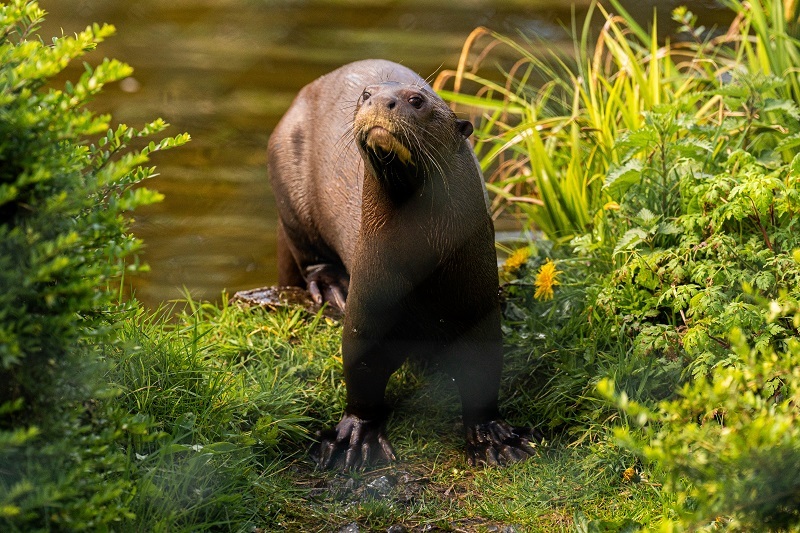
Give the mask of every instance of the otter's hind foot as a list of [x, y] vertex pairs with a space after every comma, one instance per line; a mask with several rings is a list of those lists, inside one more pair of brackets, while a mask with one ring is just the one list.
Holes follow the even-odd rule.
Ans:
[[325, 302], [329, 302], [344, 312], [347, 295], [349, 288], [349, 276], [344, 267], [333, 264], [318, 264], [306, 268], [306, 281], [309, 292], [313, 300], [317, 305], [321, 305]]
[[538, 431], [526, 428], [514, 427], [502, 420], [494, 420], [484, 423], [466, 426], [467, 458], [470, 465], [488, 464], [493, 466], [504, 465], [528, 459], [535, 454], [534, 443], [542, 440], [542, 436]]
[[358, 469], [381, 463], [392, 462], [396, 460], [395, 453], [385, 434], [385, 420], [364, 420], [354, 415], [346, 414], [335, 428], [318, 434], [318, 442], [311, 447], [311, 457], [321, 469]]

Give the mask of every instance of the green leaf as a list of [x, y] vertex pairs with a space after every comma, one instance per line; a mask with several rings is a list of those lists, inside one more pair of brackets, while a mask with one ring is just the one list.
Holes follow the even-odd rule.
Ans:
[[615, 255], [619, 253], [634, 250], [636, 247], [647, 239], [648, 235], [645, 231], [639, 228], [633, 228], [625, 232], [625, 233], [619, 240], [613, 252]]
[[605, 192], [612, 198], [620, 202], [624, 195], [631, 186], [639, 182], [641, 178], [641, 173], [644, 165], [642, 161], [638, 159], [631, 159], [622, 165], [612, 168], [608, 173], [603, 186]]

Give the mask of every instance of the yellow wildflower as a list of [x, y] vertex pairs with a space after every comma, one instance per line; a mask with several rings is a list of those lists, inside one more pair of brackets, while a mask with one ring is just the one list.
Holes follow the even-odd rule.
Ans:
[[635, 468], [631, 467], [628, 467], [623, 473], [623, 479], [628, 482], [633, 482], [637, 479], [637, 474]]
[[517, 270], [526, 263], [530, 255], [530, 248], [526, 246], [527, 247], [520, 248], [514, 251], [505, 261], [502, 268], [507, 272], [513, 272]]
[[534, 298], [541, 300], [551, 300], [554, 296], [553, 287], [560, 284], [556, 278], [556, 276], [562, 272], [556, 270], [556, 265], [552, 260], [548, 259], [546, 263], [540, 267], [534, 283], [536, 287]]

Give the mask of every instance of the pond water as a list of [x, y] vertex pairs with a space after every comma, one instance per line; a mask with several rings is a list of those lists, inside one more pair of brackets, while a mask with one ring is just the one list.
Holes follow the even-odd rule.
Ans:
[[[218, 299], [220, 294], [274, 283], [277, 277], [274, 263], [276, 214], [266, 172], [266, 147], [269, 134], [302, 85], [353, 59], [380, 57], [403, 63], [427, 78], [441, 68], [455, 68], [464, 39], [479, 24], [504, 33], [543, 39], [551, 47], [571, 44], [561, 25], [570, 21], [573, 2], [580, 18], [589, 0], [575, 2], [554, 0], [468, 0], [448, 3], [434, 0], [141, 0], [39, 0], [49, 15], [41, 33], [46, 42], [51, 35], [76, 33], [95, 21], [115, 24], [118, 33], [88, 59], [93, 65], [103, 56], [119, 59], [135, 67], [133, 78], [107, 88], [93, 106], [97, 111], [113, 113], [114, 121], [137, 127], [160, 116], [173, 125], [167, 133], [189, 132], [194, 139], [186, 146], [153, 157], [160, 175], [148, 184], [166, 195], [165, 202], [136, 211], [135, 233], [145, 241], [144, 259], [152, 271], [128, 280], [138, 298], [150, 307], [184, 296], [186, 290], [195, 298]], [[668, 13], [670, 2], [627, 2], [648, 18], [655, 4]], [[75, 80], [83, 67], [76, 63], [66, 74]], [[715, 7], [714, 2], [693, 2], [703, 8]]]

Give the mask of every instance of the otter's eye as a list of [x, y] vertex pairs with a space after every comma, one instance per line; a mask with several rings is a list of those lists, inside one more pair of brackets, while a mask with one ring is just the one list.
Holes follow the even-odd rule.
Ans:
[[415, 108], [419, 109], [423, 104], [425, 100], [421, 97], [416, 95], [412, 95], [414, 96], [409, 97], [408, 102], [411, 105]]
[[362, 97], [362, 101], [365, 101], [369, 99], [371, 95], [368, 91], [365, 90], [362, 94], [361, 97]]

